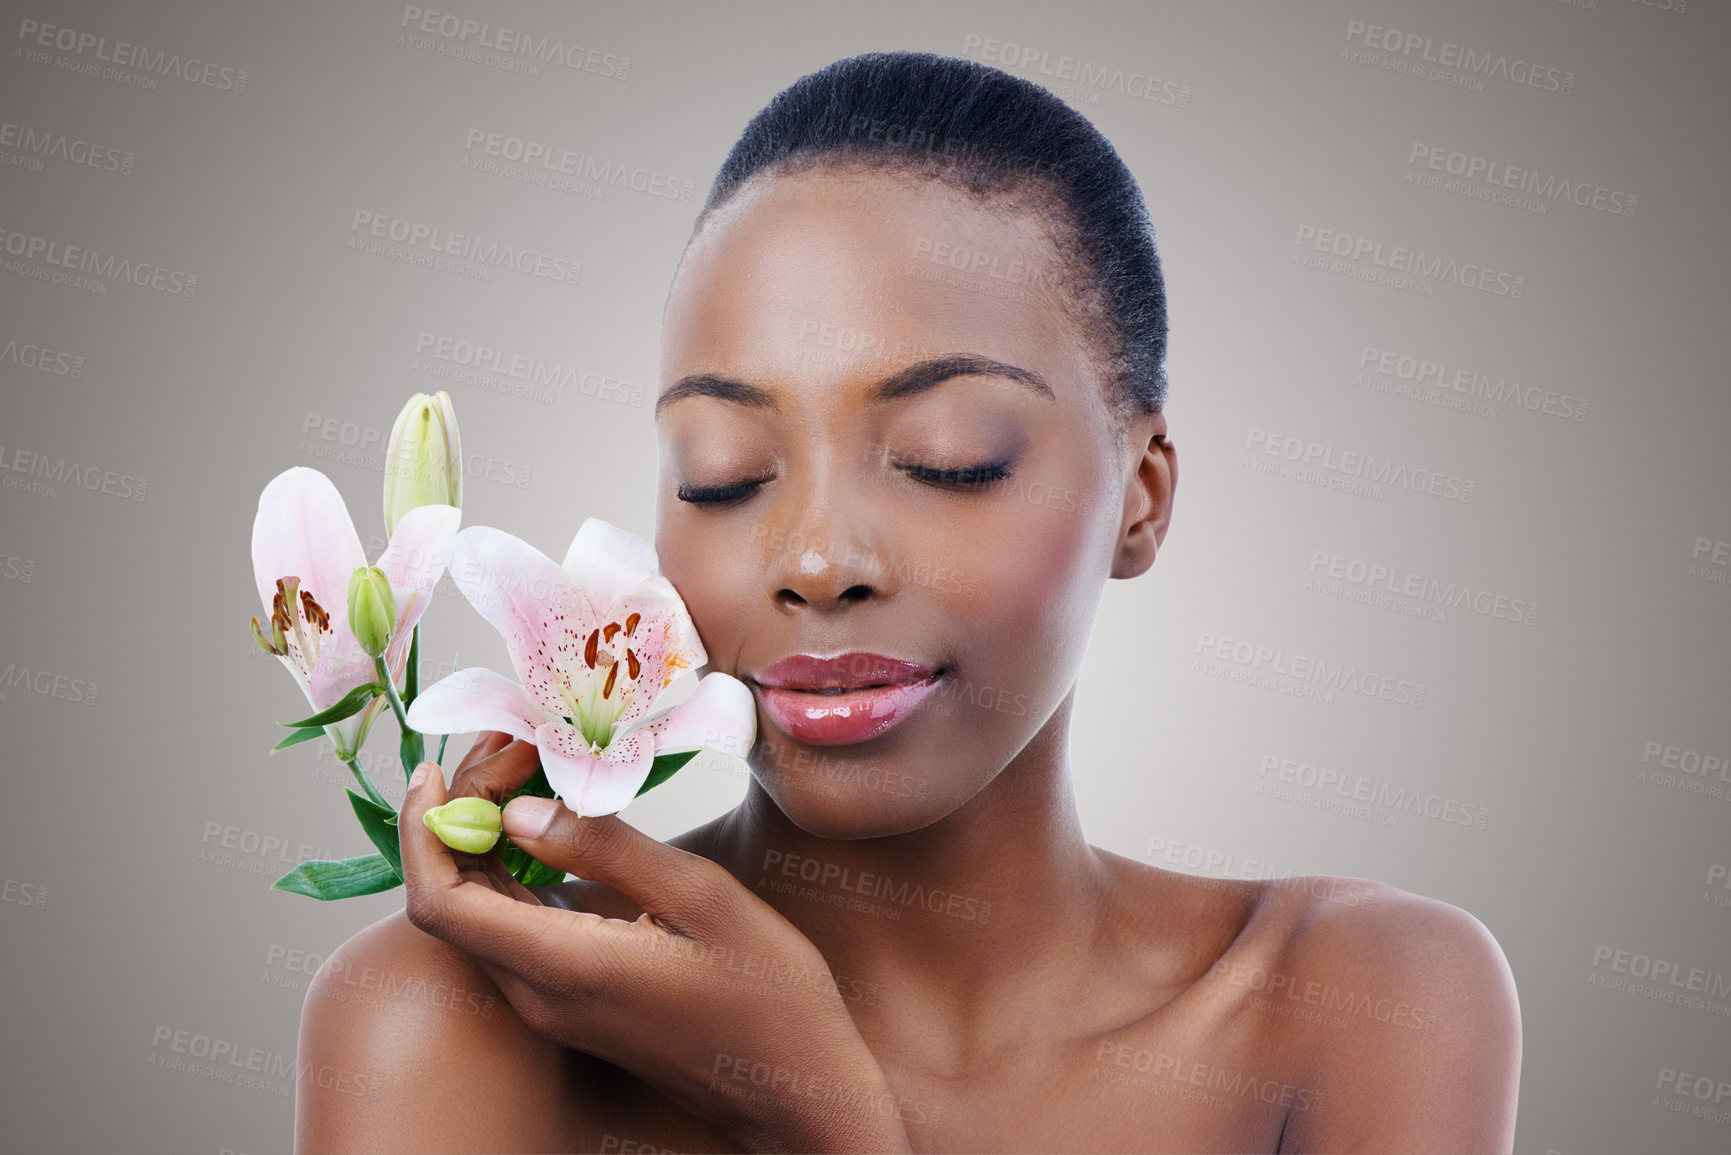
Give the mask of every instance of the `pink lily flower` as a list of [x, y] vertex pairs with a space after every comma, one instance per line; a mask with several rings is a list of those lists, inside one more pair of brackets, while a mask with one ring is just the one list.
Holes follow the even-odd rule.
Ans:
[[[362, 544], [340, 493], [323, 472], [296, 466], [276, 476], [261, 493], [251, 544], [256, 583], [270, 623], [268, 631], [256, 617], [251, 626], [261, 645], [277, 655], [299, 684], [316, 714], [335, 704], [356, 688], [378, 680], [373, 660], [363, 651], [348, 626], [348, 588], [353, 570], [367, 565]], [[406, 668], [413, 629], [429, 605], [460, 522], [460, 509], [449, 505], [425, 505], [403, 514], [378, 565], [390, 582], [398, 613], [384, 661], [399, 685]], [[358, 713], [325, 728], [343, 759], [359, 751], [371, 724], [389, 700], [379, 695]]]
[[657, 711], [656, 702], [681, 671], [703, 665], [708, 658], [682, 599], [660, 571], [652, 544], [602, 520], [585, 520], [560, 566], [521, 539], [491, 527], [472, 526], [455, 536], [449, 561], [453, 579], [472, 604], [504, 637], [519, 683], [481, 667], [464, 669], [421, 691], [406, 715], [409, 726], [426, 734], [499, 730], [537, 745], [547, 781], [570, 809], [585, 817], [616, 813], [637, 795], [657, 756], [705, 747], [745, 756], [756, 734], [756, 702], [743, 682], [721, 672], [709, 672], [682, 703]]

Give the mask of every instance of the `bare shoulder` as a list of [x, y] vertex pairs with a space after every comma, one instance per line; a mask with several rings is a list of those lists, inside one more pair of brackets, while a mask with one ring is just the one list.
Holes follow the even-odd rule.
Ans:
[[463, 952], [417, 929], [400, 910], [357, 933], [327, 958], [308, 989], [300, 1024], [295, 1137], [296, 1152], [407, 1150], [564, 1150], [574, 1116], [567, 1105], [569, 1052], [529, 1031], [482, 967]]
[[1278, 906], [1264, 950], [1220, 976], [1286, 1022], [1281, 1032], [1290, 1060], [1319, 1095], [1319, 1108], [1292, 1118], [1283, 1150], [1347, 1149], [1511, 1151], [1521, 1052], [1520, 1010], [1512, 972], [1498, 941], [1476, 917], [1458, 907], [1369, 880], [1308, 876], [1267, 882], [1264, 901]]
[[[1446, 1039], [1471, 1026], [1473, 1035], [1484, 1040], [1488, 1032], [1511, 1031], [1518, 1045], [1519, 1011], [1512, 971], [1497, 940], [1477, 918], [1459, 907], [1368, 880], [1309, 876], [1280, 882], [1300, 895], [1285, 952], [1294, 969], [1331, 975], [1367, 995], [1379, 989], [1408, 1008], [1401, 1021], [1418, 1025], [1407, 1028], [1434, 1039]], [[1369, 1016], [1375, 1021], [1395, 1012], [1386, 1006]]]

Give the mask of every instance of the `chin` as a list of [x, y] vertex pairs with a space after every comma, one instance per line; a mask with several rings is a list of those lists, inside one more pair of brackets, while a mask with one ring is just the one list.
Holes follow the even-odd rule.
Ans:
[[808, 747], [790, 742], [757, 752], [752, 761], [753, 776], [786, 817], [807, 834], [828, 839], [849, 840], [892, 836], [918, 830], [948, 815], [959, 803], [954, 782], [937, 781], [901, 768], [902, 759], [867, 755], [858, 747]]

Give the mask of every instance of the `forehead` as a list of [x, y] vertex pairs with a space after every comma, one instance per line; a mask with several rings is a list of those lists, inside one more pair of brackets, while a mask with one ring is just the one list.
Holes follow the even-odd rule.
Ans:
[[1055, 392], [1100, 388], [1060, 286], [1077, 273], [1066, 269], [1037, 206], [1027, 200], [989, 204], [938, 181], [913, 179], [894, 173], [817, 169], [754, 181], [712, 216], [684, 255], [669, 295], [662, 336], [663, 384], [691, 372], [727, 372], [773, 382], [796, 369], [803, 380], [966, 350], [1033, 369], [1048, 378]]

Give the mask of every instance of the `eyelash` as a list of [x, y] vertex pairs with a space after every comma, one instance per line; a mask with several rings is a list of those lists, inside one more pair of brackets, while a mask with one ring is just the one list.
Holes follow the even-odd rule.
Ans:
[[[915, 480], [930, 484], [966, 488], [981, 488], [1010, 476], [1008, 460], [955, 469], [940, 469], [911, 465], [896, 466]], [[765, 477], [726, 485], [706, 486], [681, 485], [677, 492], [678, 499], [687, 503], [724, 505], [746, 496], [773, 477]]]

